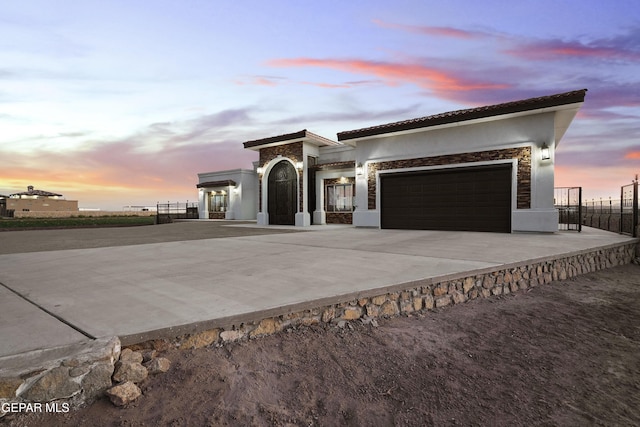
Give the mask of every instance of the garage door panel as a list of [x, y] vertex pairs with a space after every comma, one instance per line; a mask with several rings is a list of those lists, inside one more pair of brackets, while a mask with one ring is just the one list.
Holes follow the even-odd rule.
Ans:
[[511, 165], [505, 165], [485, 167], [458, 168], [417, 173], [381, 175], [381, 223], [383, 228], [452, 230], [510, 232], [511, 204]]

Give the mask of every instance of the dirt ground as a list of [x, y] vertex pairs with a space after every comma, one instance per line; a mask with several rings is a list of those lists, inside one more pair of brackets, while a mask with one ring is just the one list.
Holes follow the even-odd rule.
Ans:
[[173, 362], [169, 372], [146, 379], [141, 385], [143, 396], [125, 408], [117, 408], [104, 398], [86, 407], [65, 414], [11, 415], [0, 421], [0, 425], [19, 426], [206, 426], [272, 425], [321, 426], [455, 425], [474, 426], [554, 425], [571, 426], [598, 425], [640, 425], [640, 265], [628, 265], [489, 299], [480, 299], [433, 312], [389, 319], [380, 319], [377, 327], [357, 321], [341, 329], [335, 325], [303, 327], [263, 338], [228, 345], [187, 351], [169, 350], [162, 354]]

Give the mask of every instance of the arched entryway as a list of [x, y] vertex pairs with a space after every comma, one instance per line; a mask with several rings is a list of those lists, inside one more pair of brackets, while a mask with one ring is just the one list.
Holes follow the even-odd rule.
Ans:
[[295, 217], [297, 201], [297, 173], [294, 167], [290, 162], [283, 160], [274, 165], [269, 174], [268, 181], [268, 206], [269, 224], [288, 225], [295, 225]]

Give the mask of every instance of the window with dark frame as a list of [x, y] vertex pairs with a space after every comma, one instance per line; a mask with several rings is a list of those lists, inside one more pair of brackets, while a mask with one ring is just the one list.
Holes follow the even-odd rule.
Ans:
[[226, 212], [227, 208], [227, 195], [225, 191], [212, 191], [210, 199], [210, 212]]
[[325, 212], [353, 212], [353, 207], [354, 183], [348, 183], [346, 184], [334, 184], [325, 186]]

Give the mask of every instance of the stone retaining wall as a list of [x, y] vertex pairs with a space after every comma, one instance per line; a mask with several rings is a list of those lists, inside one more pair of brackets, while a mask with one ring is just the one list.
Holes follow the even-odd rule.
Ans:
[[116, 337], [109, 339], [99, 339], [66, 347], [34, 351], [13, 356], [0, 358], [0, 418], [7, 414], [3, 409], [7, 403], [33, 403], [32, 408], [50, 411], [68, 412], [70, 402], [81, 402], [90, 401], [103, 394], [106, 389], [112, 386], [112, 376], [121, 351], [120, 340]]
[[183, 349], [198, 348], [272, 334], [293, 327], [324, 323], [336, 323], [361, 319], [366, 322], [377, 317], [388, 317], [406, 313], [430, 310], [461, 303], [471, 299], [508, 294], [558, 280], [563, 280], [591, 272], [630, 263], [635, 257], [636, 243], [612, 246], [556, 259], [552, 258], [530, 262], [519, 263], [494, 271], [488, 269], [471, 275], [428, 280], [408, 287], [390, 289], [384, 293], [363, 294], [344, 302], [268, 318], [253, 322], [212, 329], [179, 337], [175, 344]]
[[[201, 331], [169, 340], [163, 339], [132, 345], [137, 348], [167, 348], [170, 342], [175, 346], [182, 349], [198, 348], [268, 335], [294, 327], [317, 324], [338, 324], [359, 319], [364, 322], [372, 322], [377, 317], [387, 317], [436, 309], [478, 298], [511, 293], [559, 280], [564, 280], [586, 273], [630, 263], [635, 258], [636, 242], [622, 245], [615, 245], [556, 259], [551, 258], [514, 264], [494, 271], [487, 269], [476, 272], [472, 275], [454, 275], [386, 288], [385, 292], [375, 291], [359, 294], [343, 302], [261, 319], [256, 321]], [[42, 403], [72, 398], [77, 402], [91, 400], [111, 387], [115, 364], [120, 355], [120, 340], [114, 338], [110, 340], [94, 340], [70, 356], [54, 358], [45, 364], [29, 363], [29, 354], [13, 356], [0, 360], [0, 403], [11, 402], [33, 402]], [[28, 369], [11, 368], [11, 363], [32, 366]]]

